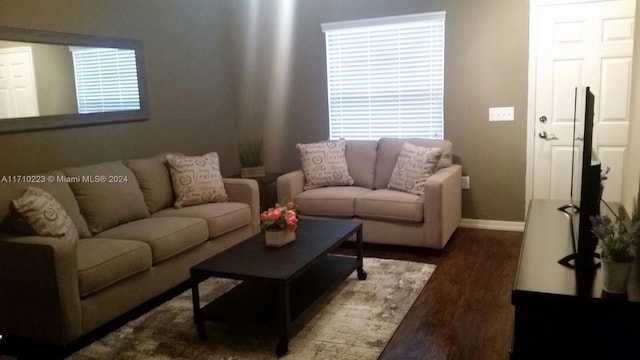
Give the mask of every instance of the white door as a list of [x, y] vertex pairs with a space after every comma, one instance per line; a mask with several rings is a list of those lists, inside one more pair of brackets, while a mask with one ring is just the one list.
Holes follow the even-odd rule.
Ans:
[[[534, 58], [531, 63], [534, 84], [530, 88], [530, 123], [530, 140], [533, 144], [532, 169], [533, 174], [532, 198], [555, 199], [570, 199], [571, 168], [575, 87], [589, 86], [595, 96], [594, 145], [604, 168], [610, 167], [609, 180], [605, 183], [605, 200], [620, 201], [622, 182], [622, 174], [627, 141], [634, 26], [635, 0], [614, 0], [610, 1], [584, 1], [577, 3], [538, 1], [532, 8], [531, 50]], [[579, 137], [584, 125], [580, 122], [577, 126]]]
[[10, 48], [0, 49], [0, 119], [7, 118], [24, 117], [35, 116], [39, 115], [36, 87], [30, 47], [18, 47]]

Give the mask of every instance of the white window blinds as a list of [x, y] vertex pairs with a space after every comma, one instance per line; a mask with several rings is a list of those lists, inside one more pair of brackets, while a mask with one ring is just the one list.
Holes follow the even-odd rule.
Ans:
[[130, 49], [71, 47], [75, 73], [76, 90], [78, 109], [79, 113], [88, 113], [129, 110], [136, 110], [140, 109], [135, 51]]
[[330, 139], [378, 139], [382, 137], [395, 137], [399, 138], [416, 137], [443, 139], [444, 58], [445, 12], [423, 14], [325, 24], [321, 25], [326, 39], [329, 114], [330, 122]]

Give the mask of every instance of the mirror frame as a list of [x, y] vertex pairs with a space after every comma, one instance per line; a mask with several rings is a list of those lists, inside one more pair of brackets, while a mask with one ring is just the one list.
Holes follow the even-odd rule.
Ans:
[[144, 60], [142, 42], [138, 40], [112, 38], [99, 36], [75, 34], [0, 26], [0, 40], [50, 44], [70, 46], [89, 46], [131, 49], [135, 51], [140, 105], [140, 110], [117, 111], [96, 113], [77, 114], [44, 115], [40, 116], [0, 119], [0, 134], [61, 128], [87, 126], [101, 124], [139, 121], [148, 120], [149, 116], [149, 108], [147, 94], [146, 79], [144, 71]]

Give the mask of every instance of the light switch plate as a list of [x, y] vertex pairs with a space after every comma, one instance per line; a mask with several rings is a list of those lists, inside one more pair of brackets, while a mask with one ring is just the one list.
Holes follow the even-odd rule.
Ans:
[[461, 181], [461, 185], [462, 189], [470, 189], [470, 177], [468, 176], [462, 176]]
[[493, 107], [489, 109], [489, 121], [514, 121], [514, 107]]

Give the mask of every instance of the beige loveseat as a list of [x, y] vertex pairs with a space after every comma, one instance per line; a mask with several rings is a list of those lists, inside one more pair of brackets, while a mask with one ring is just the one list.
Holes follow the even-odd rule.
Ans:
[[[279, 177], [277, 181], [278, 198], [281, 202], [293, 200], [302, 216], [330, 218], [353, 218], [362, 221], [364, 242], [401, 245], [442, 249], [460, 223], [461, 215], [461, 165], [452, 164], [452, 143], [446, 140], [407, 139], [383, 138], [378, 141], [368, 140], [347, 140], [345, 152], [349, 175], [353, 178], [355, 184], [346, 186], [327, 186], [304, 191], [305, 177], [303, 170], [292, 171]], [[443, 149], [436, 173], [427, 178], [423, 196], [387, 188], [404, 142], [423, 147]]]
[[[191, 266], [248, 238], [259, 231], [259, 203], [257, 182], [246, 179], [222, 179], [230, 201], [174, 208], [174, 192], [164, 156], [126, 161], [118, 161], [64, 169], [28, 179], [32, 183], [16, 182], [18, 178], [6, 178], [0, 185], [0, 218], [3, 232], [0, 236], [0, 334], [6, 337], [24, 338], [58, 346], [66, 345], [111, 320], [188, 279]], [[14, 233], [15, 216], [10, 210], [10, 202], [23, 194], [28, 186], [38, 187], [53, 195], [66, 211], [78, 230], [80, 240], [72, 241], [59, 238], [38, 236], [20, 236]]]

